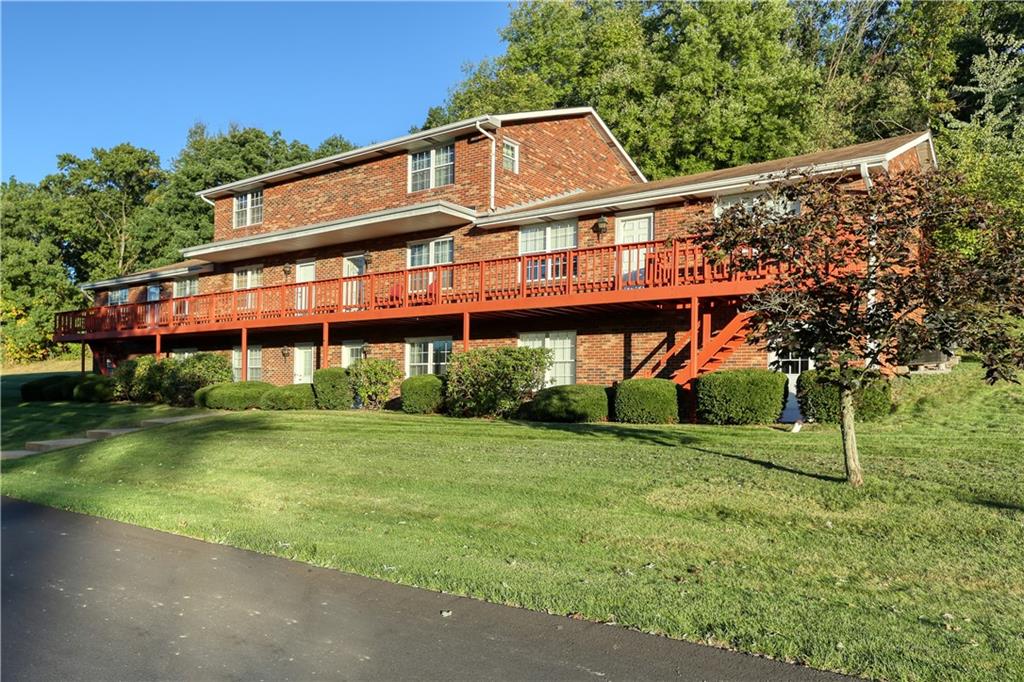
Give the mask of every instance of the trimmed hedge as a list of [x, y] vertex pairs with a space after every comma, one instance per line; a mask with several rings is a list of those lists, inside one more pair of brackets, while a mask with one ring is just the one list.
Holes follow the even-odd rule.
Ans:
[[408, 378], [401, 385], [401, 409], [405, 412], [411, 414], [426, 414], [440, 412], [442, 404], [442, 381], [437, 376], [428, 374]]
[[[800, 374], [797, 383], [797, 398], [804, 418], [824, 423], [839, 423], [839, 387], [828, 381], [816, 370], [809, 370]], [[893, 404], [890, 382], [880, 379], [854, 393], [855, 421], [874, 421], [882, 418], [892, 412]]]
[[182, 359], [169, 358], [161, 361], [162, 368], [160, 372], [161, 385], [159, 395], [163, 401], [173, 405], [190, 406], [194, 404], [194, 396], [197, 390], [205, 386], [231, 381], [232, 377], [231, 363], [226, 357], [212, 353], [198, 353]]
[[347, 371], [342, 368], [334, 367], [316, 370], [313, 375], [313, 389], [316, 400], [316, 404], [319, 409], [332, 410], [340, 410], [352, 408], [354, 401], [354, 395]]
[[697, 416], [702, 423], [724, 425], [763, 424], [777, 422], [786, 405], [788, 380], [785, 374], [765, 369], [738, 369], [712, 372], [699, 377], [696, 383]]
[[530, 402], [524, 403], [518, 413], [520, 418], [532, 421], [561, 422], [594, 422], [607, 420], [609, 413], [609, 389], [598, 385], [576, 384], [550, 387], [539, 391]]
[[230, 382], [218, 384], [200, 389], [195, 397], [196, 404], [213, 409], [236, 410], [244, 410], [258, 408], [264, 394], [274, 388], [273, 384], [257, 381], [248, 381], [244, 382]]
[[71, 401], [74, 397], [74, 388], [88, 375], [76, 374], [71, 375], [65, 374], [57, 374], [25, 382], [20, 388], [21, 397], [22, 401], [46, 401], [50, 402], [63, 401]]
[[543, 386], [545, 372], [551, 362], [550, 350], [520, 347], [478, 348], [453, 355], [449, 363], [445, 380], [444, 401], [449, 412], [454, 416], [477, 417], [507, 417], [514, 414], [529, 395]]
[[316, 402], [312, 384], [293, 384], [274, 387], [264, 393], [260, 401], [259, 408], [265, 410], [309, 410], [316, 409]]
[[614, 411], [616, 421], [627, 423], [650, 424], [677, 423], [679, 410], [679, 389], [675, 383], [667, 379], [649, 378], [625, 379], [617, 385], [615, 394]]
[[112, 377], [95, 374], [86, 374], [73, 389], [73, 400], [80, 402], [111, 402], [115, 396], [115, 383]]

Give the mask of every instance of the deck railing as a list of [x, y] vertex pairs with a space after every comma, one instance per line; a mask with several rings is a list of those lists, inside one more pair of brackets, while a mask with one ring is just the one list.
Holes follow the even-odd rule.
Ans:
[[585, 304], [587, 295], [607, 292], [665, 288], [721, 282], [768, 280], [777, 270], [777, 266], [759, 266], [755, 271], [733, 272], [727, 259], [713, 264], [693, 241], [663, 241], [587, 248], [462, 263], [430, 266], [304, 283], [296, 283], [175, 298], [152, 302], [97, 307], [56, 314], [55, 335], [64, 338], [115, 331], [183, 327], [200, 329], [205, 326], [240, 324], [263, 320], [299, 319], [314, 315], [338, 315], [407, 309], [413, 311], [429, 306], [451, 306], [456, 310], [459, 304], [520, 301], [527, 307], [538, 298], [576, 295], [578, 304]]

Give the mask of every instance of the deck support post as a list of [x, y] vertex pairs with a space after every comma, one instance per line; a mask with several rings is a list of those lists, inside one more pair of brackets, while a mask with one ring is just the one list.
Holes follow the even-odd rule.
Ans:
[[470, 313], [466, 312], [463, 312], [462, 336], [463, 346], [463, 351], [470, 351]]
[[241, 330], [241, 348], [240, 352], [241, 368], [240, 372], [241, 374], [240, 381], [246, 381], [248, 377], [248, 358], [247, 347], [248, 343], [247, 332], [247, 328], [243, 327]]
[[695, 296], [690, 298], [690, 358], [689, 367], [691, 380], [696, 379], [698, 372], [698, 348], [700, 327], [699, 308], [699, 298]]
[[80, 369], [82, 374], [85, 374], [86, 370], [85, 368], [86, 364], [85, 357], [86, 357], [85, 350], [86, 345], [83, 341], [80, 345]]
[[698, 344], [700, 337], [699, 297], [693, 296], [690, 300], [690, 359], [689, 368], [690, 372], [689, 391], [689, 415], [691, 423], [697, 423], [696, 400], [696, 379], [698, 375], [698, 357], [699, 353]]
[[328, 367], [329, 361], [329, 324], [325, 321], [322, 325], [322, 334], [321, 357], [320, 367], [324, 368]]
[[158, 362], [161, 357], [161, 343], [162, 335], [158, 331], [155, 335], [155, 356]]

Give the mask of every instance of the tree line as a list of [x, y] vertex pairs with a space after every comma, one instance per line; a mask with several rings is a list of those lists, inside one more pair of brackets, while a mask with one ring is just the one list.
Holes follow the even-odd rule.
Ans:
[[[586, 105], [595, 107], [651, 179], [738, 165], [932, 128], [941, 164], [963, 174], [964, 188], [1024, 218], [1024, 22], [1024, 3], [899, 0], [738, 0], [727, 2], [529, 2], [514, 6], [502, 33], [505, 53], [470, 66], [442, 103], [426, 112], [423, 128], [477, 115]], [[346, 138], [334, 135], [316, 148], [257, 129], [236, 127], [213, 134], [201, 124], [190, 129], [185, 146], [166, 169], [154, 152], [128, 144], [93, 151], [89, 158], [60, 154], [55, 172], [36, 184], [10, 179], [0, 186], [4, 257], [0, 311], [6, 361], [38, 359], [60, 351], [49, 339], [54, 312], [86, 303], [76, 284], [180, 260], [178, 249], [212, 239], [212, 212], [195, 191], [352, 148]]]

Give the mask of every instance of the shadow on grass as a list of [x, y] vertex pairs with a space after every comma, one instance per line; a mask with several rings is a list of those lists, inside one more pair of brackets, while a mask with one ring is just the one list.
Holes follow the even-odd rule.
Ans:
[[[683, 447], [702, 453], [747, 463], [767, 469], [827, 482], [844, 483], [846, 478], [837, 476], [802, 470], [766, 460], [740, 454], [724, 452], [700, 446], [706, 441], [699, 435], [699, 430], [675, 431], [670, 427], [632, 427], [608, 423], [597, 424], [515, 421], [515, 424], [532, 428], [595, 437], [613, 438], [625, 441], [637, 442], [643, 445], [665, 447]], [[768, 427], [773, 431], [789, 431], [785, 428]]]

